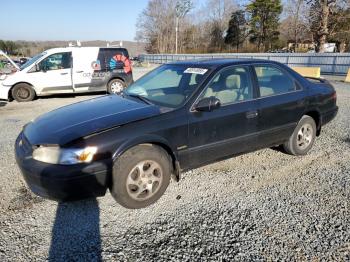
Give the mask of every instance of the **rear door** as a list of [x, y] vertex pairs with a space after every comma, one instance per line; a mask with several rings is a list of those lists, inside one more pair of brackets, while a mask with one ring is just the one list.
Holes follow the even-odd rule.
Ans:
[[305, 92], [293, 77], [285, 70], [277, 65], [267, 64], [253, 65], [257, 80], [259, 100], [259, 135], [258, 146], [261, 147], [271, 146], [275, 144], [283, 143], [292, 133], [303, 114], [305, 106]]
[[199, 112], [192, 110], [189, 117], [189, 150], [188, 165], [192, 167], [198, 166], [204, 164], [242, 152], [246, 151], [253, 147], [257, 138], [257, 103], [251, 79], [250, 69], [246, 66], [234, 66], [221, 70], [208, 85], [197, 100], [213, 96], [219, 99], [221, 103], [221, 107], [210, 112]]

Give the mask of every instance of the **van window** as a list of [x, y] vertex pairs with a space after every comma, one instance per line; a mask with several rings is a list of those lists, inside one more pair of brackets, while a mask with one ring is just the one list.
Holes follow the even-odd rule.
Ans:
[[114, 57], [117, 55], [124, 55], [125, 57], [129, 57], [129, 55], [127, 49], [123, 48], [100, 48], [99, 52], [98, 57], [97, 59], [100, 61], [100, 65], [101, 71], [110, 71], [116, 69], [122, 69], [124, 65], [123, 62], [119, 61], [115, 61]]
[[43, 60], [39, 63], [39, 69], [42, 70], [48, 71], [53, 70], [66, 69], [71, 68], [71, 60], [72, 62], [71, 56], [71, 52], [66, 52], [62, 53], [59, 53], [53, 54], [49, 56]]
[[286, 93], [293, 91], [296, 89], [295, 81], [285, 73], [281, 70], [273, 66], [263, 65], [265, 66], [254, 66], [258, 81], [260, 92], [260, 96], [262, 97]]

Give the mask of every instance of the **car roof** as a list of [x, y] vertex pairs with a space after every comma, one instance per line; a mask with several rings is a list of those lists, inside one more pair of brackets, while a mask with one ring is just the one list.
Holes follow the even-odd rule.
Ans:
[[246, 58], [239, 59], [222, 58], [218, 59], [201, 59], [189, 60], [170, 62], [166, 64], [175, 65], [196, 66], [206, 67], [215, 68], [223, 66], [236, 65], [243, 64], [264, 63], [276, 64], [276, 62], [274, 61], [263, 59], [244, 59]]
[[88, 51], [90, 48], [90, 50], [97, 49], [120, 49], [127, 50], [126, 48], [122, 47], [91, 47], [83, 46], [85, 47], [72, 46], [74, 47], [70, 47], [52, 48], [44, 51], [47, 52], [49, 54], [63, 52], [70, 52], [76, 49], [83, 49]]

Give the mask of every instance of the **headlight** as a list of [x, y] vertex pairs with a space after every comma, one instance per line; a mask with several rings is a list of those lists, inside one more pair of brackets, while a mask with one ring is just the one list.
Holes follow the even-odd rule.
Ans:
[[55, 146], [49, 147], [51, 146], [41, 146], [33, 151], [33, 158], [38, 161], [52, 164], [56, 164], [69, 165], [81, 163], [88, 163], [92, 161], [94, 156], [97, 152], [97, 147], [88, 147], [81, 149], [72, 149], [60, 148]]

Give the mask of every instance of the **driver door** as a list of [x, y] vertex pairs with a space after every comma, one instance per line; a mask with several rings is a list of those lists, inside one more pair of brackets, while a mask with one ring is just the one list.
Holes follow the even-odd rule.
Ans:
[[187, 166], [194, 167], [202, 165], [240, 153], [248, 150], [254, 146], [257, 139], [257, 126], [258, 122], [257, 113], [257, 104], [250, 74], [250, 68], [243, 66], [234, 66], [228, 68], [222, 69], [213, 79], [203, 91], [195, 103], [204, 98], [213, 96], [220, 100], [221, 106], [209, 112], [199, 111], [195, 110], [195, 104], [189, 115], [189, 155]]
[[71, 52], [62, 52], [53, 54], [45, 58], [36, 65], [30, 73], [28, 73], [31, 79], [31, 82], [35, 87], [41, 94], [60, 93], [69, 93], [73, 92], [72, 75], [72, 56]]

